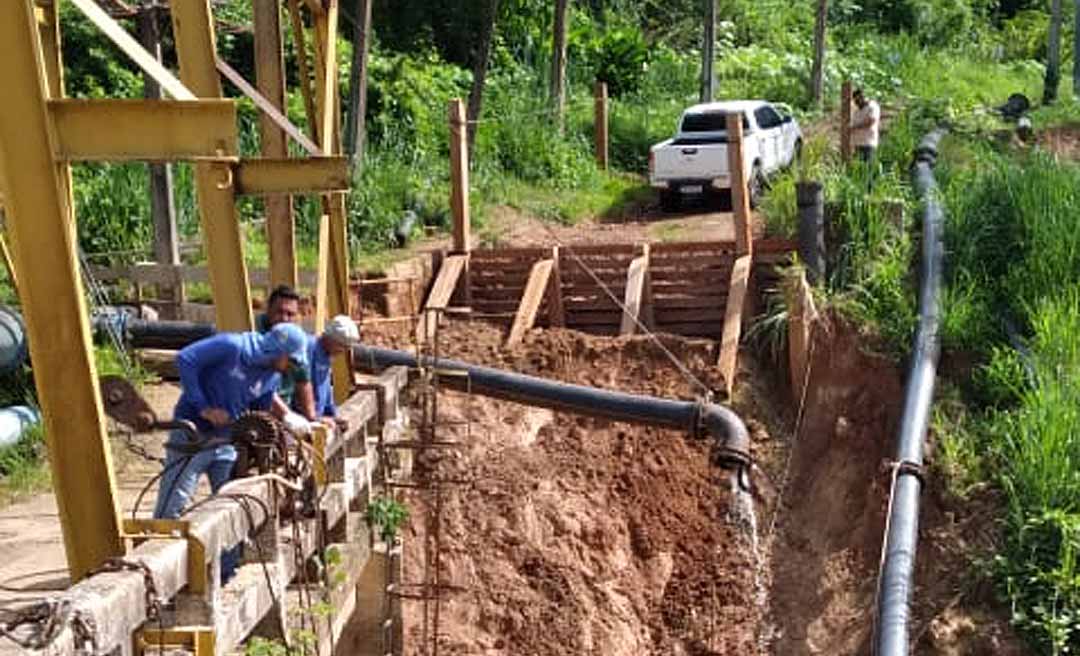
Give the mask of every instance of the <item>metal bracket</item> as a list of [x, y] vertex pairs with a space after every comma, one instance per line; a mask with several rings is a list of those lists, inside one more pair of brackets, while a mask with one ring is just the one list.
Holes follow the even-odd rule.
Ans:
[[188, 544], [188, 590], [194, 594], [205, 595], [210, 588], [209, 562], [205, 547], [201, 541], [190, 533], [191, 525], [189, 521], [183, 520], [155, 519], [124, 519], [122, 537], [130, 539], [137, 545], [152, 539], [185, 539]]
[[163, 648], [167, 651], [180, 650], [192, 653], [196, 656], [214, 656], [216, 639], [215, 631], [208, 627], [176, 627], [167, 629], [145, 628], [135, 634], [134, 639], [135, 654], [139, 655], [152, 653]]

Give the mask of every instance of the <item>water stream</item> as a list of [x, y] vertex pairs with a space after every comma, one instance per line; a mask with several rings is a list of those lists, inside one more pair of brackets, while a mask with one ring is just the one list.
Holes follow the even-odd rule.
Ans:
[[739, 530], [749, 554], [754, 578], [754, 601], [757, 609], [759, 626], [758, 637], [758, 654], [766, 654], [773, 639], [775, 631], [769, 620], [769, 598], [768, 563], [759, 535], [758, 519], [755, 507], [755, 501], [752, 493], [741, 485], [738, 476], [732, 476], [730, 481], [732, 497], [732, 503], [727, 514], [727, 521]]

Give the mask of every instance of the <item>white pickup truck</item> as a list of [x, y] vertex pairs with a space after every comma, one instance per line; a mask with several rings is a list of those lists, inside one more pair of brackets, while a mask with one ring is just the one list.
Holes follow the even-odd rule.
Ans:
[[651, 186], [659, 190], [663, 209], [677, 210], [684, 195], [705, 194], [731, 188], [728, 162], [726, 120], [730, 113], [742, 114], [744, 163], [751, 207], [757, 207], [769, 176], [794, 162], [801, 152], [802, 136], [796, 120], [787, 112], [767, 102], [746, 100], [718, 102], [695, 105], [684, 111], [675, 137], [651, 147], [649, 159], [649, 176]]

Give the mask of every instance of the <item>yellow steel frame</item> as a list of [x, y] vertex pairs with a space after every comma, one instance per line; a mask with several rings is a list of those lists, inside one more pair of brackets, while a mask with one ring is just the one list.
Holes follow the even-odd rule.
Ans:
[[177, 627], [163, 630], [147, 627], [137, 633], [134, 640], [134, 653], [138, 655], [159, 653], [159, 651], [180, 651], [198, 656], [215, 656], [216, 644], [216, 639], [214, 631], [205, 627]]
[[[236, 161], [238, 157], [236, 134], [236, 106], [232, 100], [180, 101], [154, 100], [77, 100], [66, 99], [49, 101], [49, 107], [57, 135], [57, 158], [69, 160], [205, 160]], [[101, 129], [111, 123], [124, 129]]]
[[[341, 155], [336, 54], [338, 0], [303, 4], [311, 13], [317, 57], [313, 67], [318, 92], [308, 117], [325, 156], [296, 160], [274, 159], [241, 160], [238, 156], [235, 104], [222, 98], [210, 0], [187, 0], [170, 4], [183, 88], [198, 96], [197, 101], [73, 100], [64, 98], [60, 35], [54, 0], [0, 0], [0, 86], [6, 90], [6, 105], [0, 116], [0, 187], [6, 212], [12, 274], [16, 272], [26, 321], [70, 571], [74, 580], [124, 552], [124, 540], [137, 530], [142, 539], [161, 536], [148, 525], [124, 525], [120, 520], [116, 488], [97, 383], [78, 259], [69, 162], [83, 160], [196, 161], [196, 187], [219, 329], [248, 331], [252, 326], [250, 292], [235, 201], [236, 194], [322, 194], [325, 216], [320, 230], [320, 316], [349, 312], [348, 261], [345, 196], [349, 181], [346, 161]], [[351, 373], [344, 358], [337, 359], [334, 371], [336, 395], [341, 400], [351, 391]], [[191, 561], [202, 571], [208, 554], [190, 539]], [[192, 587], [206, 587], [205, 574], [192, 573]], [[107, 25], [114, 40], [126, 37]]]
[[[6, 90], [5, 109], [0, 114], [0, 165], [7, 218], [35, 373], [71, 578], [79, 579], [109, 558], [124, 554], [114, 476], [92, 353], [89, 327], [74, 238], [72, 212], [65, 178], [53, 157], [55, 138], [46, 101], [50, 94], [48, 69], [34, 9], [29, 0], [12, 0], [0, 3], [0, 39], [4, 63], [0, 68], [0, 86]], [[51, 78], [59, 83], [58, 72]]]
[[238, 193], [245, 195], [259, 195], [325, 192], [347, 192], [349, 187], [348, 158], [339, 156], [301, 159], [244, 159], [235, 168], [235, 182]]
[[185, 539], [188, 543], [188, 590], [194, 594], [206, 594], [210, 588], [208, 555], [202, 542], [190, 533], [190, 522], [183, 520], [149, 519], [124, 519], [122, 525], [124, 538], [132, 540], [136, 546], [148, 540], [159, 539]]
[[[215, 317], [218, 330], [247, 331], [253, 328], [250, 293], [246, 265], [243, 255], [243, 241], [235, 206], [235, 191], [232, 174], [228, 167], [209, 163], [196, 164], [195, 178], [210, 277], [215, 299]], [[182, 80], [189, 89], [201, 98], [220, 98], [222, 94], [220, 78], [216, 68], [216, 45], [210, 0], [189, 0], [171, 4], [174, 35]], [[223, 154], [229, 152], [231, 145], [222, 143]]]

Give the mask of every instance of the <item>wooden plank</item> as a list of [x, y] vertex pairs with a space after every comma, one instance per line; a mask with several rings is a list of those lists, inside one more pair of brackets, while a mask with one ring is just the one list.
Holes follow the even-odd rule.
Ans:
[[735, 227], [736, 252], [741, 255], [750, 254], [752, 250], [752, 218], [750, 209], [746, 163], [743, 150], [743, 137], [742, 114], [737, 111], [726, 116], [726, 127], [728, 138], [728, 163], [731, 180], [731, 193]]
[[656, 311], [663, 317], [663, 310], [682, 309], [710, 309], [724, 306], [726, 302], [726, 294], [711, 294], [713, 295], [691, 296], [672, 296], [664, 297], [654, 296], [653, 303]]
[[649, 266], [649, 258], [647, 253], [634, 259], [628, 268], [627, 275], [627, 284], [624, 297], [620, 334], [625, 335], [635, 334], [638, 330], [638, 324], [641, 319], [642, 303]]
[[633, 256], [637, 254], [638, 248], [637, 244], [627, 243], [629, 244], [580, 244], [564, 245], [561, 250], [565, 251], [564, 255], [564, 259], [568, 258], [573, 260], [575, 255], [580, 258], [587, 259], [591, 256], [598, 257], [625, 255]]
[[683, 323], [658, 323], [656, 327], [656, 332], [692, 337], [696, 337], [712, 339], [719, 339], [722, 335], [722, 324], [719, 322], [714, 323], [692, 322], [685, 322]]
[[[443, 309], [449, 306], [452, 298], [468, 262], [469, 255], [451, 255], [444, 260], [424, 306], [425, 310], [432, 309]], [[422, 315], [417, 327], [417, 340], [425, 341], [434, 336], [436, 312], [426, 320]]]
[[515, 316], [520, 307], [522, 294], [515, 300], [484, 301], [480, 302], [474, 301], [471, 305], [474, 314], [509, 313]]
[[509, 335], [506, 342], [506, 347], [513, 347], [521, 342], [526, 332], [534, 326], [540, 305], [549, 287], [554, 261], [549, 258], [535, 263], [532, 270]]
[[539, 247], [523, 247], [521, 248], [477, 249], [471, 255], [477, 263], [496, 262], [500, 261], [515, 262], [519, 262], [523, 259], [534, 259], [545, 256], [550, 253], [550, 249]]
[[511, 300], [518, 301], [524, 293], [524, 285], [519, 287], [478, 287], [474, 285], [472, 292], [474, 305], [481, 302], [492, 300], [496, 301]]
[[124, 555], [115, 478], [95, 369], [91, 337], [78, 261], [72, 212], [63, 181], [69, 167], [55, 163], [50, 140], [51, 122], [46, 100], [47, 79], [32, 2], [0, 2], [0, 42], [4, 49], [0, 86], [5, 92], [4, 110], [0, 113], [0, 185], [4, 193], [6, 228], [19, 281], [28, 341], [45, 433], [68, 566], [73, 580], [81, 579], [108, 559]]
[[571, 326], [594, 325], [612, 325], [621, 326], [621, 313], [618, 309], [611, 311], [567, 311], [567, 323]]
[[710, 308], [657, 308], [656, 321], [660, 324], [687, 323], [695, 322], [704, 323], [711, 323], [715, 322], [717, 326], [721, 326], [725, 318], [725, 312], [722, 306]]
[[189, 101], [197, 99], [196, 95], [190, 90], [156, 59], [139, 44], [127, 31], [92, 0], [71, 0], [75, 6], [136, 64], [148, 75], [155, 80], [168, 95], [177, 100]]
[[737, 245], [734, 241], [692, 241], [690, 242], [662, 242], [651, 244], [651, 255], [656, 256], [700, 252], [726, 254], [730, 255], [735, 253]]
[[308, 158], [286, 158], [278, 159], [262, 158], [244, 159], [234, 167], [237, 193], [244, 195], [261, 195], [273, 197], [282, 194], [312, 194], [320, 192], [346, 192], [350, 190], [347, 158], [337, 156], [321, 156]]
[[722, 340], [718, 365], [725, 382], [726, 389], [729, 399], [733, 390], [736, 371], [738, 349], [741, 336], [743, 310], [746, 300], [752, 260], [752, 256], [744, 255], [737, 260], [732, 278], [727, 300], [724, 319]]

